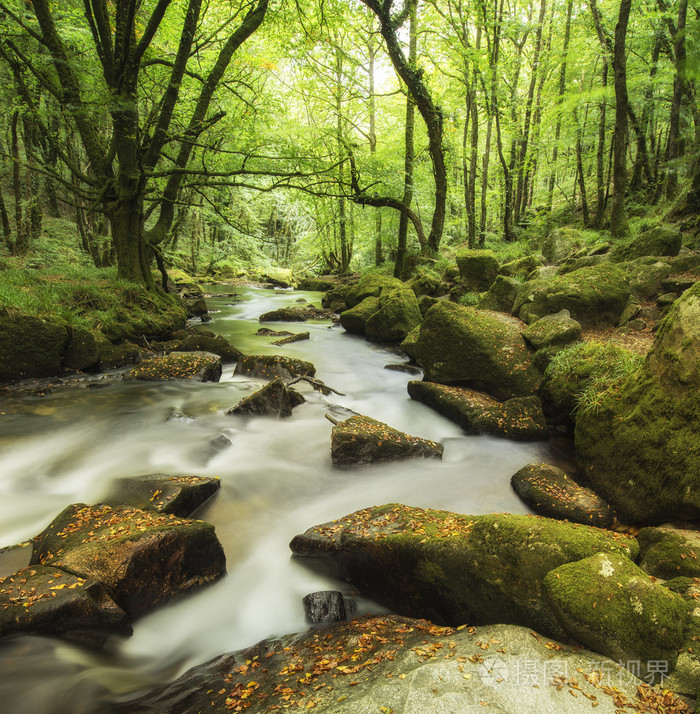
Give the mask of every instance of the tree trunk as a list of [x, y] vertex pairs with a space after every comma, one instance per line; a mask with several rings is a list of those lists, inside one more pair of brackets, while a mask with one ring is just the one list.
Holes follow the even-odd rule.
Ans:
[[[370, 32], [368, 36], [367, 47], [369, 59], [368, 73], [369, 75], [369, 133], [370, 155], [375, 156], [377, 144], [376, 127], [376, 109], [375, 86], [375, 68], [377, 49], [375, 42], [375, 20], [374, 15], [371, 15], [371, 25]], [[375, 236], [375, 265], [380, 266], [384, 261], [384, 255], [382, 241], [382, 218], [381, 209], [377, 208], [375, 212], [375, 224], [374, 228]]]
[[687, 0], [680, 0], [679, 5], [677, 26], [673, 37], [676, 69], [673, 86], [673, 92], [670, 115], [668, 147], [668, 168], [666, 188], [666, 198], [671, 201], [679, 192], [678, 174], [678, 163], [683, 153], [683, 143], [680, 128], [681, 106], [686, 80], [685, 78], [686, 50], [685, 36], [687, 8]]

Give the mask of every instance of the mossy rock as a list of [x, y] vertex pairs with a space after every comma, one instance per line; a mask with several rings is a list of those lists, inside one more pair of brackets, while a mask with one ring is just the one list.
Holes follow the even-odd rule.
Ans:
[[539, 399], [535, 396], [515, 398], [501, 402], [485, 394], [465, 388], [420, 381], [410, 381], [407, 386], [410, 398], [427, 405], [439, 413], [457, 424], [468, 434], [483, 434], [501, 437], [519, 441], [540, 441], [549, 439], [549, 432]]
[[244, 355], [238, 360], [234, 372], [236, 374], [271, 380], [279, 377], [286, 380], [304, 376], [313, 377], [316, 371], [315, 366], [307, 361], [281, 355]]
[[184, 518], [188, 517], [214, 495], [220, 488], [219, 478], [192, 475], [170, 476], [163, 474], [151, 474], [141, 476], [118, 479], [101, 503], [112, 506], [127, 506], [160, 513], [171, 514]]
[[94, 580], [84, 578], [56, 567], [40, 565], [34, 565], [20, 570], [12, 576], [0, 579], [0, 637], [30, 634], [61, 638], [84, 646], [101, 647], [107, 639], [116, 635], [129, 636], [132, 632], [127, 615], [111, 598], [103, 584]]
[[236, 361], [242, 356], [242, 352], [239, 350], [223, 337], [214, 333], [207, 331], [196, 331], [187, 335], [181, 340], [177, 342], [174, 351], [181, 352], [189, 352], [198, 351], [210, 353], [220, 356], [224, 361]]
[[341, 312], [339, 317], [340, 323], [346, 331], [352, 334], [364, 334], [367, 321], [371, 316], [379, 310], [379, 297], [371, 296], [366, 298], [352, 308]]
[[[240, 415], [271, 416], [279, 418], [292, 416], [292, 406], [296, 406], [299, 402], [292, 403], [289, 390], [282, 380], [278, 377], [242, 400], [235, 406], [225, 413], [232, 415]], [[303, 403], [303, 397], [298, 395]]]
[[522, 283], [515, 278], [502, 275], [497, 275], [487, 292], [479, 301], [477, 305], [479, 309], [487, 309], [512, 314], [513, 309], [513, 305], [519, 293]]
[[532, 463], [522, 468], [511, 477], [511, 485], [520, 498], [538, 514], [557, 519], [564, 519], [574, 522], [604, 528], [609, 527], [612, 521], [612, 513], [608, 504], [590, 489], [582, 487], [561, 469], [550, 464]]
[[440, 279], [428, 273], [421, 273], [407, 281], [405, 285], [411, 289], [419, 299], [422, 296], [434, 296], [439, 293], [441, 285]]
[[438, 302], [439, 298], [426, 295], [422, 295], [418, 300], [418, 304], [421, 315], [424, 317], [428, 310], [434, 305]]
[[331, 435], [331, 455], [334, 466], [348, 466], [359, 464], [385, 462], [413, 458], [442, 458], [443, 446], [432, 441], [409, 435], [378, 421], [362, 415], [355, 415], [335, 425]]
[[462, 249], [456, 255], [456, 260], [460, 276], [460, 280], [466, 290], [480, 292], [488, 290], [495, 279], [499, 268], [499, 263], [492, 250], [485, 249]]
[[560, 263], [574, 254], [584, 245], [585, 241], [582, 233], [576, 229], [566, 228], [560, 228], [552, 231], [544, 240], [541, 249], [543, 255], [548, 262], [554, 264]]
[[101, 341], [98, 343], [99, 351], [99, 366], [102, 371], [106, 371], [136, 364], [140, 362], [146, 351], [130, 342], [124, 342], [117, 344], [113, 344], [107, 341]]
[[420, 334], [420, 325], [411, 331], [401, 343], [400, 346], [401, 350], [407, 355], [413, 359], [415, 359], [415, 350]]
[[666, 527], [646, 527], [639, 531], [638, 538], [640, 545], [640, 567], [646, 572], [653, 576], [667, 580], [679, 577], [700, 578], [700, 532]]
[[694, 697], [700, 692], [700, 650], [697, 645], [700, 640], [700, 609], [696, 606], [700, 598], [700, 578], [677, 577], [666, 582], [665, 586], [670, 590], [682, 596], [688, 604], [691, 610], [691, 615], [688, 620], [688, 626], [680, 649], [676, 668], [667, 680], [663, 681], [665, 688]]
[[220, 356], [206, 352], [172, 352], [168, 355], [153, 357], [132, 368], [124, 374], [124, 379], [132, 380], [161, 381], [181, 380], [205, 382], [210, 381], [218, 382], [222, 372], [222, 361]]
[[567, 345], [579, 341], [581, 337], [582, 327], [577, 321], [572, 319], [568, 310], [563, 310], [552, 315], [545, 316], [529, 325], [523, 332], [523, 337], [536, 349], [541, 349], [546, 347]]
[[616, 263], [645, 256], [677, 256], [682, 244], [682, 232], [672, 227], [659, 226], [645, 231], [630, 240], [616, 244], [610, 252], [611, 260]]
[[63, 359], [63, 364], [67, 369], [80, 371], [89, 370], [97, 367], [100, 361], [100, 347], [98, 341], [93, 333], [84, 328], [68, 328], [69, 339], [65, 351]]
[[56, 376], [62, 374], [64, 355], [69, 342], [69, 336], [65, 327], [32, 316], [11, 314], [6, 310], [0, 310], [0, 381], [9, 381], [27, 378]]
[[498, 274], [507, 277], [524, 279], [537, 268], [545, 265], [545, 258], [541, 255], [528, 255], [521, 258], [503, 264], [498, 270]]
[[405, 288], [405, 284], [399, 279], [375, 273], [367, 273], [361, 277], [359, 281], [346, 292], [345, 297], [346, 304], [349, 309], [354, 307], [360, 303], [368, 297], [379, 297], [382, 290], [386, 287]]
[[673, 670], [688, 622], [689, 606], [682, 598], [658, 583], [626, 557], [612, 553], [600, 553], [574, 563], [565, 564], [547, 574], [543, 582], [543, 590], [561, 625], [569, 635], [582, 644], [615, 660], [641, 665], [641, 677], [654, 676], [653, 664], [660, 661], [668, 663], [667, 673]]
[[563, 275], [585, 267], [590, 267], [608, 263], [611, 261], [608, 254], [598, 254], [596, 255], [586, 255], [578, 257], [574, 256], [563, 261], [559, 266], [558, 274]]
[[323, 276], [303, 278], [297, 285], [297, 290], [326, 292], [335, 288], [338, 287], [338, 277], [331, 275], [323, 275]]
[[421, 324], [422, 317], [415, 293], [411, 289], [387, 287], [382, 290], [379, 297], [379, 309], [367, 318], [365, 326], [365, 335], [371, 340], [386, 342], [401, 342], [414, 329]]
[[97, 505], [74, 504], [63, 510], [44, 531], [34, 538], [31, 563], [59, 567], [83, 578], [102, 582], [113, 599], [133, 619], [158, 605], [215, 581], [225, 575], [225, 557], [212, 525], [199, 521], [179, 519], [174, 516], [134, 508]]
[[302, 322], [312, 320], [327, 320], [335, 318], [335, 313], [330, 310], [318, 308], [312, 305], [295, 305], [281, 308], [265, 313], [258, 318], [260, 322], [272, 321], [287, 322]]
[[292, 552], [310, 567], [346, 579], [365, 596], [374, 599], [398, 613], [446, 625], [508, 623], [530, 627], [547, 636], [564, 637], [565, 633], [541, 594], [541, 583], [547, 573], [565, 563], [579, 560], [600, 552], [633, 557], [637, 551], [636, 541], [630, 537], [596, 528], [538, 517], [498, 514], [471, 516], [437, 510], [414, 508], [398, 504], [363, 509], [332, 522], [317, 526], [294, 538], [290, 545]]
[[599, 266], [583, 268], [564, 275], [560, 275], [548, 281], [530, 281], [523, 284], [513, 306], [513, 312], [529, 324], [547, 315], [554, 314], [564, 309], [569, 310], [571, 316], [585, 327], [596, 327], [617, 325], [631, 293], [629, 281], [625, 273], [616, 266], [604, 264]]
[[641, 301], [646, 301], [658, 295], [663, 289], [663, 282], [669, 278], [673, 272], [668, 258], [644, 257], [616, 264], [616, 266], [625, 272], [630, 282], [631, 295]]
[[325, 293], [322, 298], [321, 303], [323, 308], [328, 309], [336, 313], [340, 313], [347, 309], [346, 300], [346, 296], [351, 286], [343, 285], [338, 285]]
[[618, 512], [622, 518], [631, 522], [658, 523], [670, 519], [694, 520], [700, 517], [700, 446], [697, 435], [700, 431], [700, 401], [697, 396], [700, 383], [700, 282], [675, 302], [657, 335], [655, 342], [640, 371], [615, 392], [605, 396], [597, 412], [584, 412], [577, 415], [575, 432], [577, 459], [582, 475]]
[[401, 347], [424, 368], [426, 380], [469, 387], [489, 394], [501, 400], [533, 395], [542, 377], [531, 361], [531, 355], [522, 336], [520, 326], [515, 319], [442, 301], [432, 307], [426, 314], [415, 342], [406, 351], [406, 342]]

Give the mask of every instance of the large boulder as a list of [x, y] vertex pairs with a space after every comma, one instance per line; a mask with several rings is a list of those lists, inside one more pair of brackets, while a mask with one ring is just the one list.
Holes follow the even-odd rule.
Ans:
[[656, 340], [641, 369], [621, 386], [605, 394], [597, 411], [582, 411], [577, 414], [575, 436], [578, 463], [585, 480], [617, 510], [621, 518], [634, 522], [660, 522], [670, 519], [697, 519], [700, 515], [700, 451], [698, 444], [700, 421], [700, 282], [675, 302], [657, 334]]
[[522, 468], [511, 477], [511, 485], [520, 498], [531, 508], [540, 515], [605, 528], [609, 527], [612, 521], [612, 513], [608, 505], [590, 489], [581, 486], [560, 468], [549, 464], [533, 463]]
[[644, 256], [675, 256], [679, 253], [682, 242], [682, 233], [675, 228], [660, 226], [645, 231], [630, 240], [616, 244], [610, 252], [610, 259], [615, 262], [630, 260]]
[[523, 336], [536, 350], [548, 347], [568, 345], [580, 340], [582, 331], [581, 325], [576, 320], [572, 319], [568, 310], [563, 310], [552, 315], [544, 316], [527, 327], [523, 332]]
[[336, 714], [482, 714], [489, 711], [531, 714], [589, 714], [592, 710], [601, 714], [630, 711], [691, 713], [692, 707], [683, 699], [644, 684], [633, 674], [607, 658], [584, 649], [551, 641], [526, 628], [507, 625], [453, 629], [394, 615], [368, 616], [305, 633], [266, 640], [248, 649], [221, 656], [191, 669], [171, 683], [138, 693], [116, 696], [117, 702], [105, 705], [104, 714], [153, 714], [166, 712], [226, 714], [243, 711], [253, 712], [305, 709]]
[[386, 287], [405, 288], [406, 286], [402, 281], [396, 278], [383, 275], [376, 273], [367, 273], [361, 277], [357, 283], [348, 289], [345, 295], [345, 302], [347, 307], [351, 308], [357, 305], [368, 297], [379, 297], [382, 290]]
[[312, 305], [296, 305], [281, 308], [265, 313], [258, 318], [260, 322], [270, 321], [291, 322], [301, 322], [311, 320], [326, 320], [335, 318], [335, 314], [332, 310], [318, 308]]
[[422, 381], [410, 381], [407, 386], [409, 395], [412, 399], [423, 403], [457, 424], [468, 434], [483, 434], [503, 437], [520, 441], [549, 440], [549, 432], [539, 399], [535, 396], [515, 398], [502, 402], [488, 395], [466, 388]]
[[416, 327], [420, 324], [422, 317], [416, 296], [413, 290], [404, 287], [398, 288], [386, 287], [381, 292], [379, 298], [379, 309], [367, 319], [365, 326], [365, 333], [368, 338], [378, 341], [396, 342], [401, 341]]
[[0, 308], [0, 382], [33, 377], [46, 377], [58, 375], [62, 373], [64, 353], [69, 341], [69, 336], [65, 327], [31, 316], [14, 314]]
[[100, 360], [100, 346], [98, 341], [94, 334], [85, 328], [76, 328], [70, 327], [68, 331], [69, 338], [63, 358], [63, 366], [68, 369], [80, 371], [89, 370], [97, 367]]
[[425, 369], [425, 380], [470, 387], [490, 394], [498, 399], [505, 400], [515, 397], [532, 395], [539, 384], [542, 375], [531, 363], [531, 355], [522, 337], [520, 323], [513, 318], [441, 301], [428, 311], [417, 334], [410, 333], [408, 337], [416, 339], [407, 351]]
[[700, 531], [666, 527], [646, 527], [639, 531], [638, 538], [640, 545], [640, 567], [646, 572], [655, 577], [669, 580], [677, 577], [700, 578]]
[[185, 380], [203, 382], [218, 382], [222, 373], [222, 361], [220, 356], [211, 353], [194, 351], [190, 352], [175, 352], [162, 356], [153, 357], [133, 367], [124, 374], [124, 379], [131, 380], [158, 381]]
[[82, 578], [103, 583], [112, 599], [133, 619], [158, 605], [213, 582], [225, 575], [225, 556], [212, 525], [201, 521], [185, 520], [169, 515], [127, 507], [112, 507], [105, 505], [74, 504], [65, 508], [44, 531], [33, 538], [33, 552], [30, 565], [45, 565], [58, 567]]
[[355, 306], [340, 313], [339, 317], [340, 323], [345, 330], [353, 334], [364, 334], [367, 320], [379, 310], [379, 298], [374, 296], [368, 296]]
[[21, 634], [31, 634], [57, 637], [93, 647], [101, 646], [111, 635], [130, 635], [132, 631], [126, 613], [113, 601], [102, 583], [86, 579], [52, 566], [35, 565], [21, 569], [12, 576], [0, 579], [0, 637]]
[[545, 265], [545, 260], [544, 256], [531, 254], [504, 264], [498, 269], [498, 274], [508, 277], [525, 279], [533, 271], [538, 268]]
[[657, 582], [627, 558], [615, 553], [599, 553], [576, 562], [565, 564], [547, 574], [543, 582], [543, 590], [561, 625], [570, 636], [587, 647], [608, 656], [614, 660], [637, 665], [643, 677], [654, 676], [654, 662], [666, 662], [668, 674], [675, 667], [689, 615], [689, 606], [682, 598]]
[[456, 260], [459, 271], [461, 283], [467, 291], [481, 292], [489, 289], [496, 277], [499, 267], [498, 261], [492, 251], [487, 249], [462, 249], [456, 255]]
[[478, 302], [478, 307], [481, 309], [495, 310], [501, 312], [512, 313], [512, 309], [521, 287], [521, 282], [515, 278], [502, 275], [497, 275], [487, 292]]
[[234, 374], [242, 375], [271, 380], [279, 377], [285, 380], [304, 376], [313, 377], [316, 371], [314, 365], [307, 361], [281, 355], [245, 355], [239, 359], [234, 370]]
[[241, 400], [238, 404], [226, 412], [230, 415], [263, 416], [271, 416], [279, 418], [291, 416], [293, 407], [304, 401], [303, 397], [299, 393], [294, 393], [294, 399], [290, 393], [295, 390], [288, 389], [280, 377], [274, 379], [257, 391]]
[[423, 457], [442, 458], [443, 446], [435, 442], [406, 434], [383, 423], [362, 415], [355, 415], [333, 426], [331, 438], [331, 455], [334, 466], [346, 466], [364, 463], [373, 463], [393, 461], [409, 458]]
[[302, 279], [297, 286], [297, 290], [308, 291], [315, 291], [326, 292], [338, 286], [339, 280], [338, 276], [332, 275], [323, 275], [315, 277], [307, 277]]
[[561, 262], [575, 254], [583, 245], [585, 241], [582, 233], [576, 229], [566, 228], [560, 228], [552, 231], [545, 239], [541, 247], [542, 253], [545, 258], [549, 263], [556, 264]]
[[633, 557], [638, 550], [634, 538], [600, 529], [537, 517], [502, 514], [470, 516], [443, 511], [391, 504], [367, 508], [332, 522], [313, 527], [293, 539], [290, 546], [294, 554], [311, 567], [347, 580], [363, 594], [404, 615], [427, 618], [436, 623], [455, 625], [466, 622], [474, 624], [509, 623], [531, 627], [548, 636], [561, 637], [565, 634], [541, 593], [541, 581], [547, 573], [565, 563], [579, 560], [601, 552]]
[[193, 331], [188, 333], [183, 331], [173, 336], [179, 338], [174, 351], [182, 352], [201, 351], [206, 352], [220, 356], [223, 360], [230, 361], [237, 361], [243, 353], [230, 343], [225, 338], [210, 331]]
[[631, 293], [629, 278], [618, 266], [603, 264], [598, 266], [587, 267], [544, 281], [540, 280], [530, 281], [523, 284], [513, 306], [513, 313], [529, 324], [545, 316], [567, 309], [573, 318], [586, 327], [617, 325]]

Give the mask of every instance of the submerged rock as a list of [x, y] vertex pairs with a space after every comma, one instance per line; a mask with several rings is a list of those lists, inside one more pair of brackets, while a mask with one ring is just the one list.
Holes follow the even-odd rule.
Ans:
[[605, 528], [609, 527], [612, 521], [612, 513], [609, 506], [591, 490], [579, 485], [561, 469], [550, 464], [534, 463], [523, 467], [510, 478], [513, 489], [528, 506], [541, 515], [558, 519], [564, 519], [583, 524]]
[[44, 531], [34, 538], [31, 565], [48, 565], [59, 567], [83, 578], [103, 583], [111, 597], [132, 618], [138, 617], [157, 605], [213, 582], [225, 574], [225, 557], [212, 525], [204, 522], [180, 519], [172, 515], [159, 514], [134, 508], [97, 505], [74, 504], [63, 510]]
[[282, 379], [276, 378], [265, 386], [245, 398], [235, 406], [225, 413], [232, 414], [270, 416], [281, 418], [291, 416], [293, 407], [304, 401], [303, 396], [296, 391], [293, 398], [291, 393], [295, 391], [287, 388]]
[[549, 440], [549, 432], [539, 400], [536, 396], [515, 398], [501, 402], [490, 396], [470, 389], [421, 381], [410, 381], [407, 386], [410, 397], [429, 406], [439, 413], [459, 425], [467, 434], [484, 434], [503, 437], [521, 441]]
[[172, 352], [168, 355], [153, 357], [132, 368], [124, 374], [124, 379], [131, 380], [163, 381], [176, 380], [184, 380], [204, 382], [210, 381], [218, 382], [222, 372], [222, 359], [217, 355], [206, 352], [191, 351], [193, 352]]
[[300, 341], [310, 340], [310, 332], [303, 332], [301, 333], [296, 333], [282, 338], [274, 341], [271, 343], [277, 346], [280, 346]]
[[419, 457], [442, 458], [443, 446], [435, 442], [406, 434], [383, 423], [362, 415], [355, 415], [334, 426], [331, 437], [331, 453], [333, 464], [337, 466], [391, 461]]
[[347, 617], [343, 594], [339, 591], [321, 591], [305, 595], [303, 600], [306, 619], [307, 623], [314, 624], [340, 622], [345, 621]]
[[192, 475], [172, 476], [161, 474], [152, 474], [117, 480], [108, 494], [101, 502], [113, 506], [120, 505], [175, 515], [187, 518], [220, 489], [220, 482], [219, 478]]

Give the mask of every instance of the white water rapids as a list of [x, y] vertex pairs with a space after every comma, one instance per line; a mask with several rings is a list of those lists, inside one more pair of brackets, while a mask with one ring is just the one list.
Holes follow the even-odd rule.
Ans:
[[[458, 427], [407, 396], [408, 374], [384, 369], [385, 364], [404, 361], [389, 349], [350, 335], [326, 322], [264, 324], [275, 329], [311, 332], [311, 340], [275, 347], [270, 337], [255, 336], [260, 314], [304, 298], [318, 305], [319, 293], [237, 288], [247, 301], [231, 305], [230, 298], [209, 299], [209, 308], [218, 310], [205, 328], [223, 335], [244, 352], [285, 354], [314, 362], [318, 378], [347, 396], [323, 396], [306, 385], [300, 387], [307, 401], [286, 420], [225, 415], [228, 409], [263, 383], [233, 375], [233, 364], [225, 364], [221, 383], [118, 383], [99, 388], [62, 389], [43, 397], [0, 397], [0, 547], [24, 541], [41, 531], [66, 504], [99, 502], [115, 478], [153, 473], [219, 476], [222, 490], [196, 515], [213, 523], [226, 552], [228, 575], [218, 583], [179, 602], [161, 608], [135, 622], [133, 637], [115, 642], [107, 654], [97, 655], [58, 641], [28, 636], [0, 641], [0, 709], [7, 714], [100, 712], [100, 697], [109, 692], [125, 692], [174, 678], [190, 667], [222, 653], [251, 645], [265, 637], [306, 629], [301, 597], [312, 591], [348, 587], [313, 574], [290, 559], [289, 540], [309, 527], [371, 505], [393, 502], [473, 514], [501, 511], [526, 514], [527, 510], [510, 488], [509, 477], [527, 462], [550, 459], [547, 444], [522, 444], [484, 437], [465, 436]], [[441, 442], [445, 448], [443, 460], [417, 460], [339, 471], [331, 466], [329, 412], [343, 419], [338, 405], [372, 417], [411, 434]], [[233, 445], [217, 452], [208, 441], [223, 432]], [[360, 612], [378, 607], [360, 600]]]

